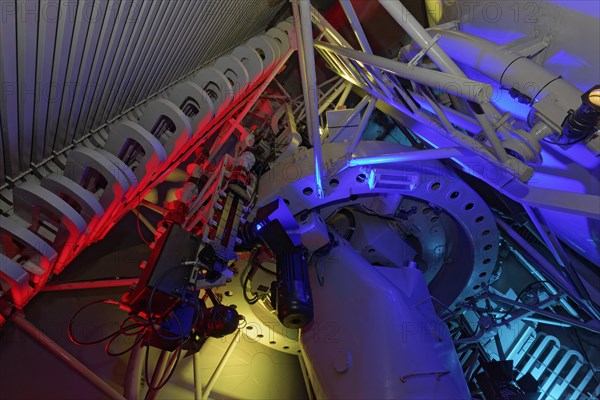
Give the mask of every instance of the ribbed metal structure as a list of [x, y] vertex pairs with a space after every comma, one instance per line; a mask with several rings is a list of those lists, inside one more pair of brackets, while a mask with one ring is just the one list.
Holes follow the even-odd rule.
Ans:
[[49, 158], [160, 92], [217, 56], [264, 29], [284, 3], [277, 0], [179, 0], [160, 1], [138, 0], [119, 1], [85, 0], [74, 1], [62, 0], [0, 0], [0, 129], [2, 140], [0, 144], [0, 187], [22, 174], [30, 172]]

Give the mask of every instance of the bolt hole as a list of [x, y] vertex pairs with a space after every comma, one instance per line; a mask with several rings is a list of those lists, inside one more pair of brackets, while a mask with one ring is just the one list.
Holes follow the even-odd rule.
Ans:
[[483, 272], [479, 274], [479, 277], [482, 278], [486, 276], [487, 274], [487, 272]]
[[486, 251], [490, 250], [491, 248], [492, 250], [493, 245], [489, 244], [488, 244], [486, 245], [485, 245], [483, 249]]
[[431, 223], [435, 223], [439, 221], [439, 217], [435, 216], [431, 218], [430, 221]]
[[464, 208], [466, 209], [464, 210], [468, 210], [466, 211], [473, 209], [474, 205], [473, 203], [470, 203], [466, 204]]
[[334, 188], [338, 186], [339, 184], [339, 180], [335, 179], [331, 179], [329, 182], [329, 185]]
[[482, 236], [484, 236], [484, 237], [489, 235], [490, 234], [490, 230], [485, 230], [482, 232]]
[[365, 182], [367, 178], [365, 174], [360, 174], [356, 177], [356, 181], [360, 183]]
[[245, 327], [247, 328], [245, 329], [249, 330], [253, 330], [253, 326], [250, 325]]
[[482, 216], [478, 216], [475, 221], [477, 223], [478, 223], [482, 222], [485, 218]]
[[425, 216], [426, 215], [432, 212], [432, 208], [428, 207], [427, 207], [423, 209], [422, 212]]
[[257, 338], [262, 338], [265, 336], [262, 334], [257, 334]]
[[303, 189], [303, 194], [308, 196], [312, 194], [313, 193], [313, 189], [309, 187], [307, 187]]
[[283, 349], [285, 350], [289, 349], [289, 346], [284, 346]]
[[229, 297], [233, 296], [233, 292], [231, 291], [225, 291], [224, 294], [225, 296]]
[[483, 264], [486, 265], [484, 264], [489, 264], [491, 261], [491, 259], [489, 258], [487, 258], [483, 260]]
[[474, 287], [473, 285], [473, 290], [478, 290], [480, 287], [480, 285], [475, 285]]
[[450, 198], [453, 199], [454, 199], [458, 198], [460, 193], [457, 191], [455, 191], [451, 193]]
[[276, 341], [271, 341], [268, 343], [272, 344], [276, 344]]
[[376, 250], [372, 248], [370, 248], [369, 250], [368, 248], [368, 253], [374, 253]]
[[438, 182], [433, 183], [430, 187], [432, 189], [430, 190], [437, 191], [441, 186], [442, 185]]

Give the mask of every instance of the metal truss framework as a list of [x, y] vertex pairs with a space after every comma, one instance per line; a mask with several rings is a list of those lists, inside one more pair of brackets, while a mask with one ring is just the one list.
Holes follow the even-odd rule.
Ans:
[[[466, 172], [482, 180], [506, 196], [522, 204], [562, 270], [544, 268], [544, 275], [560, 284], [562, 290], [592, 316], [598, 319], [600, 315], [556, 236], [548, 229], [538, 209], [559, 210], [599, 220], [600, 197], [561, 190], [537, 188], [527, 184], [534, 172], [533, 168], [504, 149], [501, 138], [509, 129], [506, 123], [510, 116], [501, 114], [490, 102], [492, 91], [491, 85], [469, 79], [449, 56], [436, 43], [438, 37], [432, 37], [398, 0], [379, 0], [382, 5], [422, 50], [408, 64], [374, 55], [350, 1], [340, 0], [341, 4], [360, 45], [360, 50], [354, 49], [308, 1], [293, 1], [296, 25], [303, 33], [298, 33], [302, 76], [305, 93], [307, 126], [314, 146], [314, 177], [316, 193], [325, 197], [321, 183], [347, 168], [358, 165], [371, 165], [437, 159], [452, 159]], [[320, 145], [318, 124], [320, 107], [314, 95], [314, 57], [305, 55], [313, 52], [313, 46], [333, 71], [350, 84], [362, 89], [367, 94], [346, 121], [350, 121], [366, 109], [344, 156], [328, 168], [323, 167], [323, 156]], [[362, 158], [354, 152], [374, 106], [376, 101], [388, 115], [405, 121], [407, 117], [419, 128], [418, 134], [432, 149]], [[474, 117], [437, 104], [431, 90], [441, 91], [463, 99], [473, 111]], [[426, 53], [442, 72], [416, 66]], [[486, 179], [485, 169], [494, 168], [494, 179]], [[400, 79], [412, 81], [412, 91], [401, 84]], [[467, 133], [483, 133], [481, 142]], [[341, 85], [330, 91], [332, 97], [338, 96]], [[318, 29], [317, 40], [313, 42], [312, 25]], [[426, 103], [433, 112], [426, 112], [422, 109]]]

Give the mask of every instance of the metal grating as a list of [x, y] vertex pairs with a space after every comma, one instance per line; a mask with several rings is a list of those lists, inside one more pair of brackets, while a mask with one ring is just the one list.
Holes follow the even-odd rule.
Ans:
[[285, 2], [281, 0], [181, 0], [159, 1], [135, 0], [0, 0], [0, 157], [0, 187], [34, 169], [57, 153], [152, 97], [224, 52], [264, 29]]

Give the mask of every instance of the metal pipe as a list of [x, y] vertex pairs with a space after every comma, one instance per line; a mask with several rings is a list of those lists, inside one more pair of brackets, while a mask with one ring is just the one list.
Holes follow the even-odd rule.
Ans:
[[490, 85], [463, 77], [456, 76], [443, 72], [436, 71], [416, 66], [410, 66], [404, 63], [350, 49], [332, 45], [324, 42], [317, 41], [313, 44], [317, 47], [360, 62], [369, 64], [396, 74], [402, 77], [458, 96], [477, 103], [489, 101], [493, 90]]
[[466, 78], [465, 74], [456, 64], [440, 47], [426, 30], [421, 25], [405, 6], [399, 0], [380, 0], [378, 1], [405, 31], [421, 48], [427, 50], [427, 54], [442, 71], [455, 75], [458, 77]]
[[158, 391], [150, 388], [153, 387], [158, 387], [163, 377], [163, 371], [168, 371], [165, 367], [167, 363], [167, 351], [162, 350], [157, 361], [156, 366], [153, 373], [148, 386], [149, 386], [148, 391], [144, 399], [150, 400], [154, 399]]
[[[355, 118], [356, 118], [365, 107], [370, 101], [373, 97], [369, 95], [367, 95], [356, 106], [352, 111], [349, 116], [345, 118], [343, 122], [341, 122], [341, 126], [348, 124]], [[335, 137], [330, 137], [328, 141], [329, 142], [330, 142], [334, 141], [337, 136]]]
[[322, 175], [323, 168], [319, 117], [318, 110], [318, 105], [315, 63], [313, 45], [311, 14], [310, 1], [305, 1], [292, 0], [294, 19], [298, 33], [298, 38], [299, 46], [304, 50], [299, 54], [300, 60], [300, 69], [304, 69], [304, 75], [305, 84], [303, 85], [305, 102], [307, 111], [307, 127], [309, 131], [309, 136], [312, 140], [315, 168], [315, 181], [317, 197], [323, 198]]
[[348, 84], [344, 85], [343, 83], [342, 85], [338, 86], [335, 91], [328, 96], [327, 97], [323, 96], [324, 97], [324, 101], [319, 105], [318, 109], [318, 113], [319, 115], [323, 113], [334, 101], [337, 98], [345, 91], [347, 90], [347, 88]]
[[447, 158], [460, 157], [470, 155], [468, 151], [461, 147], [452, 147], [448, 148], [421, 150], [390, 154], [384, 154], [376, 156], [366, 157], [354, 158], [349, 161], [347, 166], [351, 167], [363, 165], [375, 165], [391, 163], [443, 159]]
[[[515, 256], [525, 267], [532, 275], [536, 279], [540, 281], [544, 281], [546, 280], [545, 276], [538, 271], [526, 258], [518, 249], [512, 247], [512, 244], [507, 244]], [[565, 297], [561, 297], [559, 301], [569, 314], [576, 318], [580, 318], [579, 314], [571, 305]], [[553, 285], [547, 282], [544, 282], [543, 285], [550, 294], [555, 295], [559, 292], [553, 287]]]
[[347, 151], [347, 154], [354, 155], [357, 147], [362, 137], [362, 135], [368, 123], [373, 110], [374, 110], [377, 101], [374, 97], [370, 97], [369, 102], [358, 126], [357, 126], [350, 145]]
[[485, 115], [474, 111], [474, 116], [481, 126], [484, 133], [486, 137], [490, 143], [493, 150], [497, 158], [503, 163], [507, 161], [509, 157], [494, 129], [490, 122]]
[[365, 52], [371, 54], [373, 53], [369, 43], [364, 32], [353, 7], [349, 0], [340, 0], [340, 3], [346, 15], [362, 49]]
[[61, 347], [18, 313], [14, 313], [10, 319], [17, 327], [60, 359], [80, 374], [97, 388], [110, 398], [118, 400], [126, 400], [123, 396], [99, 377], [87, 367]]
[[350, 83], [346, 83], [346, 86], [344, 91], [338, 100], [336, 104], [336, 108], [339, 108], [345, 105], [345, 103], [352, 89], [353, 85]]
[[[340, 45], [344, 47], [353, 48], [346, 40], [315, 8], [311, 6], [310, 8], [311, 12], [311, 16], [313, 21], [319, 30], [325, 33], [326, 38], [332, 42], [336, 42]], [[307, 4], [310, 1], [306, 0]]]
[[133, 348], [130, 354], [127, 366], [124, 388], [124, 397], [128, 400], [138, 400], [140, 392], [141, 365], [143, 349], [144, 346], [141, 344], [142, 338], [140, 337], [146, 334], [142, 332], [135, 338], [141, 342]]
[[239, 340], [241, 333], [241, 329], [238, 329], [221, 360], [219, 362], [215, 370], [204, 389], [204, 393], [202, 397], [203, 400], [207, 400], [214, 385], [219, 377], [229, 358], [233, 352]]
[[159, 214], [164, 215], [169, 211], [163, 207], [160, 206], [149, 201], [148, 200], [142, 199], [139, 204], [140, 205], [145, 207]]
[[[335, 92], [341, 88], [339, 87], [343, 87], [345, 82], [343, 78], [339, 78], [339, 80], [332, 85], [320, 98], [321, 101], [329, 99], [333, 94]], [[303, 119], [306, 115], [306, 107], [304, 107], [301, 111], [297, 118], [298, 120]]]
[[195, 387], [194, 396], [194, 400], [201, 400], [203, 397], [203, 391], [201, 378], [200, 373], [200, 355], [198, 351], [193, 354], [193, 360], [194, 382], [194, 389]]
[[508, 299], [504, 297], [491, 293], [488, 294], [490, 300], [503, 303], [529, 311], [554, 319], [568, 323], [593, 332], [600, 333], [600, 324], [595, 320], [590, 321], [595, 324], [595, 326], [572, 318], [556, 314], [556, 313], [549, 311], [517, 301]]
[[141, 214], [137, 208], [132, 208], [131, 211], [151, 232], [154, 235], [156, 235], [156, 229], [150, 222], [143, 214]]
[[543, 256], [528, 242], [520, 235], [516, 232], [505, 222], [500, 217], [496, 217], [496, 221], [498, 225], [507, 235], [505, 239], [514, 241], [517, 244], [534, 259], [536, 266], [547, 279], [555, 284], [574, 301], [591, 315], [595, 315], [596, 314], [595, 310], [588, 310], [591, 306], [581, 299], [579, 294], [576, 289], [568, 279], [553, 265]]
[[64, 282], [47, 285], [40, 290], [41, 292], [56, 291], [73, 290], [92, 289], [105, 288], [124, 287], [128, 287], [138, 282], [139, 278], [127, 278], [121, 279], [117, 277], [112, 279], [97, 280], [91, 281], [69, 282]]
[[309, 400], [314, 400], [314, 396], [313, 391], [311, 386], [307, 368], [306, 366], [302, 355], [298, 355], [299, 362], [301, 370], [304, 379], [305, 386]]
[[[476, 135], [481, 128], [475, 119], [468, 115], [449, 107], [438, 104], [437, 105], [443, 112], [451, 123]], [[414, 100], [426, 109], [432, 112], [436, 112], [431, 106], [426, 96], [411, 91], [410, 94]]]
[[567, 323], [560, 322], [549, 320], [530, 317], [524, 317], [526, 318], [522, 318], [522, 320], [543, 324], [562, 327], [572, 327], [572, 325]]
[[[530, 97], [539, 100], [549, 93], [548, 88], [552, 81], [552, 86], [559, 85], [560, 89], [555, 91], [560, 93], [561, 101], [565, 101], [573, 108], [579, 105], [582, 92], [578, 89], [533, 61], [515, 52], [506, 50], [495, 43], [468, 33], [435, 28], [431, 28], [426, 31], [441, 36], [437, 43], [441, 48], [449, 52], [453, 58], [462, 64], [476, 69], [506, 87], [515, 87], [522, 91]], [[541, 91], [542, 87], [547, 89]]]

